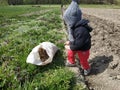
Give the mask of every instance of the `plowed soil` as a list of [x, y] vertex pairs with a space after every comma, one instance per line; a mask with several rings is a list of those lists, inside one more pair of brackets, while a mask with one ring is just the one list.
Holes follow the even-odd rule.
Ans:
[[90, 87], [95, 90], [120, 90], [120, 54], [120, 9], [100, 9], [86, 8], [82, 8], [83, 16], [83, 18], [90, 20], [90, 24], [93, 28], [93, 31], [91, 32], [92, 38], [92, 45], [90, 59], [89, 61], [91, 65], [91, 73], [90, 75], [86, 77], [88, 81]]

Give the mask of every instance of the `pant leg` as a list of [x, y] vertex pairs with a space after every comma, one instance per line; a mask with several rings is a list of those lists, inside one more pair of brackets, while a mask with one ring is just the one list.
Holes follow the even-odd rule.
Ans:
[[86, 70], [90, 68], [90, 66], [88, 62], [88, 59], [90, 54], [89, 50], [85, 51], [77, 51], [79, 59], [80, 59], [80, 64], [82, 65], [83, 69], [87, 69]]
[[67, 53], [67, 58], [70, 63], [73, 64], [75, 63], [75, 57], [76, 51], [68, 50]]

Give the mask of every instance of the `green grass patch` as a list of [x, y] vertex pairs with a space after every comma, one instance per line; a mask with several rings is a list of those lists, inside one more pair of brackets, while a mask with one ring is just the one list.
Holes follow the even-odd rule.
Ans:
[[[0, 10], [5, 13], [0, 13], [0, 15], [4, 17], [5, 18], [0, 18], [2, 21], [1, 20], [0, 35], [0, 85], [0, 89], [3, 90], [69, 90], [74, 88], [75, 87], [75, 83], [74, 74], [67, 69], [64, 65], [65, 56], [64, 55], [64, 47], [63, 43], [59, 42], [60, 41], [65, 37], [65, 35], [62, 30], [61, 20], [60, 15], [60, 9], [59, 7], [55, 8], [51, 6], [51, 7], [46, 6], [42, 7], [42, 9], [38, 7], [34, 7], [37, 8], [33, 10], [33, 7], [29, 6], [9, 6], [5, 7], [0, 7], [4, 10]], [[53, 60], [53, 62], [47, 65], [42, 67], [29, 64], [26, 63], [26, 59], [28, 55], [32, 49], [33, 48], [40, 43], [45, 41], [49, 41], [57, 45], [60, 50], [56, 55]], [[29, 15], [29, 10], [33, 13]]]
[[38, 11], [44, 9], [41, 7], [33, 7], [30, 5], [25, 5], [27, 6], [23, 5], [22, 6], [20, 5], [18, 6], [1, 6], [0, 9], [0, 16], [11, 17], [18, 15], [24, 14], [25, 13], [29, 13], [33, 11]]

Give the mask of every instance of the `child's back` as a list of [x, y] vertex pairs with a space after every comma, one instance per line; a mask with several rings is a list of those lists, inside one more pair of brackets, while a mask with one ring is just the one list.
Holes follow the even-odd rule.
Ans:
[[93, 29], [89, 26], [88, 25], [89, 21], [84, 19], [83, 19], [79, 21], [71, 28], [73, 29], [73, 33], [74, 41], [72, 42], [70, 42], [70, 49], [73, 50], [80, 50], [85, 51], [90, 49], [91, 47], [91, 37], [90, 33], [92, 30]]

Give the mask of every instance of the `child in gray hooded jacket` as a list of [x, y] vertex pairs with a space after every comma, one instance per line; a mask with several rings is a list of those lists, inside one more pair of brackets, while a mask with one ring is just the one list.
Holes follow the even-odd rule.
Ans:
[[65, 43], [65, 47], [67, 51], [67, 59], [66, 66], [76, 66], [75, 60], [75, 56], [77, 53], [80, 61], [80, 63], [84, 71], [84, 75], [88, 75], [90, 72], [90, 66], [88, 62], [88, 57], [89, 59], [90, 51], [89, 53], [91, 46], [91, 37], [90, 33], [92, 30], [92, 28], [88, 25], [89, 21], [84, 19], [82, 19], [82, 13], [78, 5], [78, 0], [72, 0], [71, 4], [70, 5], [67, 9], [64, 14], [64, 18], [66, 25], [67, 23], [68, 31], [68, 36], [69, 40]]

